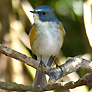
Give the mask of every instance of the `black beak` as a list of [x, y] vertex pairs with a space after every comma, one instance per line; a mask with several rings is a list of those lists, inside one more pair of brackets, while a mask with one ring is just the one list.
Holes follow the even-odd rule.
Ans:
[[29, 11], [32, 13], [36, 13], [36, 11]]

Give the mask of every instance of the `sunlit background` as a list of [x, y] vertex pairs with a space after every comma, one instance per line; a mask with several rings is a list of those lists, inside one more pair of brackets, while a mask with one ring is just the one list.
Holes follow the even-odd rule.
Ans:
[[[2, 44], [31, 57], [33, 56], [30, 45], [29, 40], [29, 35], [28, 37], [32, 24], [34, 23], [33, 16], [29, 11], [41, 5], [47, 5], [55, 9], [54, 10], [54, 11], [57, 17], [63, 24], [66, 31], [66, 34], [63, 46], [61, 49], [61, 50], [57, 56], [56, 61], [60, 64], [64, 63], [65, 62], [67, 57], [74, 56], [79, 56], [89, 60], [92, 60], [92, 15], [92, 0], [0, 0], [0, 44]], [[2, 54], [0, 54], [0, 81], [9, 82], [15, 82], [17, 83], [31, 86], [35, 75], [35, 69], [31, 67], [26, 65], [27, 64], [22, 63], [17, 60], [13, 59]], [[79, 70], [76, 72], [72, 73], [65, 77], [57, 81], [57, 82], [64, 81], [66, 82], [71, 81], [75, 81], [90, 71], [83, 70]], [[80, 91], [87, 92], [92, 92], [92, 84], [91, 84], [87, 86], [81, 86], [74, 89], [65, 90], [59, 89], [51, 91], [49, 92], [82, 92]], [[0, 90], [0, 92], [14, 92], [12, 91]], [[54, 63], [53, 66], [55, 66]]]

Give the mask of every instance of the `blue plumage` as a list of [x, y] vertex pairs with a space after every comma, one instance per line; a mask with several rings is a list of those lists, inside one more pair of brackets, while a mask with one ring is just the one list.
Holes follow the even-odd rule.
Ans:
[[48, 6], [43, 5], [41, 6], [40, 6], [36, 8], [34, 9], [36, 10], [34, 10], [37, 15], [38, 16], [40, 21], [44, 22], [49, 21], [47, 22], [53, 21], [57, 23], [59, 23], [59, 22], [53, 11], [54, 11], [54, 9]]

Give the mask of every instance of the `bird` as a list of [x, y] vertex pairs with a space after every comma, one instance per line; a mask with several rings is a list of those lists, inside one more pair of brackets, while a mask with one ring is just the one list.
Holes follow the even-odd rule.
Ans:
[[[62, 23], [59, 21], [54, 13], [54, 9], [52, 7], [44, 5], [36, 7], [33, 11], [29, 11], [32, 13], [33, 13], [34, 23], [32, 26], [31, 30], [30, 31], [30, 43], [32, 51], [37, 57], [37, 60], [44, 64], [45, 65], [49, 65], [49, 67], [52, 63], [52, 61], [50, 61], [51, 56], [52, 57], [54, 58], [57, 55], [61, 48], [64, 40], [64, 37], [66, 33]], [[46, 74], [45, 75], [42, 71], [36, 70], [36, 73], [35, 78], [33, 84], [34, 87], [38, 86], [43, 87], [47, 85]]]

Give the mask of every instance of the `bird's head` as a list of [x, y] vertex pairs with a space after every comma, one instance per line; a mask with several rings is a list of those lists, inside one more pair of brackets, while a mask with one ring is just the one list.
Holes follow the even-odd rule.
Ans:
[[35, 9], [34, 11], [30, 11], [32, 14], [33, 12], [33, 15], [35, 23], [44, 22], [50, 22], [51, 21], [58, 22], [58, 20], [55, 15], [53, 11], [54, 11], [53, 8], [50, 7], [45, 5], [41, 5], [43, 6], [40, 6], [36, 8]]

